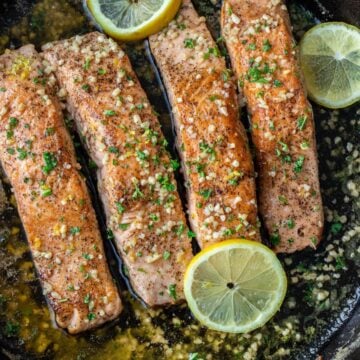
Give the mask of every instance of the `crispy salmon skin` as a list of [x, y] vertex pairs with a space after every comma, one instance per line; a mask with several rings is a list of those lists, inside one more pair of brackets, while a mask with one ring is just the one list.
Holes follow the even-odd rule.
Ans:
[[0, 160], [13, 188], [18, 208], [44, 292], [54, 311], [56, 320], [59, 326], [67, 329], [71, 333], [76, 333], [93, 328], [118, 316], [123, 308], [117, 290], [107, 266], [103, 245], [95, 215], [85, 183], [79, 172], [72, 143], [64, 124], [59, 102], [52, 94], [51, 86], [55, 79], [41, 61], [33, 46], [28, 45], [18, 50], [9, 52], [0, 57]]
[[223, 0], [221, 19], [222, 32], [239, 85], [240, 92], [245, 96], [252, 123], [252, 138], [256, 152], [256, 161], [259, 174], [259, 210], [277, 252], [293, 252], [309, 246], [316, 247], [321, 239], [323, 227], [323, 213], [319, 182], [315, 132], [312, 109], [307, 99], [298, 61], [286, 6], [279, 0]]
[[200, 245], [203, 248], [215, 242], [235, 237], [243, 237], [255, 240], [260, 239], [257, 221], [257, 210], [253, 164], [245, 131], [239, 120], [239, 116], [236, 90], [231, 71], [227, 69], [223, 58], [205, 23], [205, 19], [197, 14], [191, 2], [185, 0], [176, 18], [164, 30], [150, 37], [150, 45], [165, 84], [172, 107], [177, 135], [177, 145], [182, 161], [186, 182], [190, 223]]
[[77, 126], [92, 159], [97, 165], [98, 186], [106, 214], [108, 227], [114, 235], [116, 246], [123, 259], [131, 284], [136, 293], [150, 306], [170, 304], [183, 299], [183, 276], [187, 265], [192, 255], [191, 243], [188, 237], [188, 229], [173, 174], [174, 168], [178, 167], [177, 162], [170, 159], [166, 147], [167, 143], [162, 134], [159, 123], [137, 78], [126, 55], [117, 44], [100, 33], [95, 32], [46, 46], [44, 55], [48, 62], [54, 66], [56, 75], [66, 95], [69, 110], [74, 116]]

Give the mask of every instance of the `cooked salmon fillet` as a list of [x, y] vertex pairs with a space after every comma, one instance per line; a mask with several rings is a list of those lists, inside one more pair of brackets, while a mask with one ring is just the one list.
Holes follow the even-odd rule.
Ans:
[[177, 145], [182, 161], [186, 182], [190, 223], [200, 245], [203, 248], [215, 242], [235, 237], [243, 237], [255, 240], [260, 240], [258, 225], [256, 197], [253, 164], [244, 127], [240, 124], [236, 90], [231, 72], [227, 69], [223, 58], [205, 23], [205, 19], [197, 14], [190, 1], [185, 0], [176, 18], [162, 31], [150, 37], [151, 49], [162, 75], [172, 107], [177, 135]]
[[71, 333], [76, 333], [93, 328], [118, 316], [122, 309], [121, 301], [107, 265], [102, 241], [96, 218], [84, 180], [79, 173], [79, 166], [76, 161], [74, 149], [64, 124], [59, 101], [52, 94], [52, 86], [55, 80], [48, 67], [44, 67], [39, 56], [32, 45], [27, 45], [16, 51], [9, 51], [0, 57], [0, 160], [13, 188], [18, 208], [44, 292], [54, 311], [57, 324]]
[[319, 182], [315, 132], [312, 109], [307, 97], [298, 62], [295, 43], [291, 33], [291, 28], [286, 6], [279, 0], [224, 0], [221, 19], [223, 37], [226, 42], [232, 64], [238, 80], [240, 91], [245, 96], [252, 125], [252, 138], [256, 151], [256, 161], [259, 174], [259, 210], [277, 252], [292, 252], [303, 249], [308, 246], [316, 248], [321, 238], [323, 227], [323, 213]]
[[184, 213], [172, 171], [179, 166], [176, 161], [170, 159], [157, 117], [155, 115], [126, 55], [117, 44], [100, 33], [95, 32], [46, 46], [44, 56], [55, 69], [56, 76], [67, 95], [67, 103], [91, 157], [97, 166], [98, 187], [107, 218], [108, 227], [113, 233], [117, 248], [125, 264], [131, 284], [136, 293], [150, 306], [168, 304], [183, 299], [183, 274], [192, 255], [191, 243]]

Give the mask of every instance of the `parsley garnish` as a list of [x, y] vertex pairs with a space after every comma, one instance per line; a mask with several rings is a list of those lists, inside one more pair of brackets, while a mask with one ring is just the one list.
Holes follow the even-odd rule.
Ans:
[[205, 200], [207, 200], [211, 197], [212, 193], [212, 190], [210, 189], [202, 189], [204, 190], [200, 190], [199, 193]]
[[176, 289], [176, 285], [174, 284], [170, 284], [168, 288], [168, 292], [170, 297], [172, 297], [176, 302], [177, 298]]
[[189, 48], [193, 49], [194, 48], [196, 44], [196, 40], [195, 39], [187, 38], [184, 40], [184, 44], [185, 48]]
[[56, 167], [58, 163], [56, 157], [53, 153], [49, 152], [44, 152], [43, 155], [43, 160], [45, 164], [46, 165], [42, 167], [43, 172], [47, 175]]

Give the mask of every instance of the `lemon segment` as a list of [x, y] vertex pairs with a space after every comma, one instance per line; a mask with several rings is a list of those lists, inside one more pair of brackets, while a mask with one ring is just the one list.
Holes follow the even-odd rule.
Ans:
[[139, 0], [135, 1], [127, 0], [86, 0], [86, 3], [94, 19], [105, 32], [114, 38], [125, 41], [133, 41], [143, 39], [150, 35], [159, 31], [167, 25], [175, 16], [181, 4], [181, 0]]
[[329, 22], [320, 24], [310, 29], [303, 37], [300, 43], [300, 58], [302, 70], [304, 74], [306, 86], [309, 93], [310, 98], [320, 105], [333, 109], [347, 107], [360, 100], [360, 30], [353, 26], [339, 22]]
[[281, 264], [272, 250], [257, 242], [242, 239], [240, 240], [228, 240], [210, 246], [195, 256], [190, 263], [185, 274], [184, 283], [184, 293], [189, 306], [194, 316], [203, 324], [212, 329], [225, 332], [240, 333], [249, 332], [265, 324], [279, 309], [285, 297], [287, 286], [287, 279]]

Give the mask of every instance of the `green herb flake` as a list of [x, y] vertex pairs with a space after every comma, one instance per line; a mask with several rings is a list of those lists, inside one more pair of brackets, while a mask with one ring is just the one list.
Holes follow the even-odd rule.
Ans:
[[336, 234], [337, 234], [341, 231], [343, 226], [342, 225], [341, 223], [337, 222], [335, 223], [333, 223], [330, 228], [331, 233]]
[[47, 197], [52, 195], [52, 189], [45, 185], [42, 185], [40, 189], [41, 189], [41, 196], [43, 197]]
[[73, 235], [79, 234], [81, 230], [80, 231], [80, 227], [76, 226], [75, 227], [71, 227], [70, 229], [70, 233]]
[[163, 255], [163, 259], [166, 260], [167, 260], [171, 257], [171, 253], [168, 251], [164, 251]]
[[104, 110], [104, 115], [109, 117], [112, 116], [116, 115], [116, 112], [115, 111], [111, 109], [106, 109], [108, 110]]
[[172, 297], [175, 301], [177, 300], [176, 285], [177, 284], [170, 284], [168, 288], [168, 292], [170, 297]]
[[291, 218], [289, 218], [286, 222], [286, 224], [289, 229], [293, 229], [295, 226], [295, 221]]
[[284, 84], [282, 82], [276, 79], [275, 79], [273, 83], [275, 87], [280, 87]]
[[43, 160], [45, 164], [46, 165], [42, 167], [42, 171], [47, 175], [50, 174], [51, 171], [54, 170], [58, 163], [56, 157], [54, 153], [48, 152], [44, 152], [43, 155]]
[[267, 39], [263, 41], [263, 51], [266, 52], [270, 51], [272, 47], [272, 46], [269, 41], [268, 39]]
[[88, 70], [90, 67], [91, 60], [90, 58], [86, 58], [85, 62], [83, 66], [84, 71], [85, 70]]
[[213, 191], [210, 189], [204, 189], [199, 191], [199, 195], [200, 195], [206, 200], [208, 200], [211, 196]]
[[84, 90], [86, 92], [90, 92], [90, 85], [88, 84], [84, 84], [81, 86], [82, 90]]
[[305, 128], [307, 121], [307, 116], [305, 115], [301, 116], [297, 119], [297, 128], [301, 131]]
[[295, 161], [293, 170], [294, 170], [295, 173], [300, 173], [302, 171], [305, 158], [304, 156], [299, 156], [297, 160]]
[[119, 229], [123, 230], [127, 230], [129, 228], [130, 224], [131, 223], [121, 223], [123, 224], [119, 224]]
[[288, 199], [283, 195], [279, 195], [278, 198], [279, 202], [283, 205], [288, 205]]
[[187, 38], [184, 40], [184, 44], [185, 48], [189, 48], [193, 49], [194, 48], [196, 44], [196, 40], [195, 39]]
[[280, 236], [278, 231], [275, 232], [270, 235], [270, 242], [275, 246], [279, 244], [280, 242]]
[[117, 211], [119, 214], [123, 214], [125, 210], [125, 208], [120, 202], [116, 202], [115, 204], [117, 209]]

